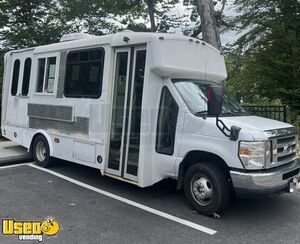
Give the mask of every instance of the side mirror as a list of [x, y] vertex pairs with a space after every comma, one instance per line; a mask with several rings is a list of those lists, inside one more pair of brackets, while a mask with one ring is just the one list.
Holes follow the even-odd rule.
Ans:
[[240, 131], [241, 129], [240, 127], [233, 125], [232, 124], [230, 131], [230, 140], [234, 141], [238, 140]]
[[211, 85], [208, 90], [208, 115], [210, 115], [219, 116], [222, 112], [223, 93], [223, 86]]

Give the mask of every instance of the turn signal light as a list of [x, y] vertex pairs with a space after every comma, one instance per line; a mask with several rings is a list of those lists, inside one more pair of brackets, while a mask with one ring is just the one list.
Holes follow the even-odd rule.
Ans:
[[251, 155], [251, 151], [248, 149], [240, 149], [240, 155], [246, 156], [250, 156]]

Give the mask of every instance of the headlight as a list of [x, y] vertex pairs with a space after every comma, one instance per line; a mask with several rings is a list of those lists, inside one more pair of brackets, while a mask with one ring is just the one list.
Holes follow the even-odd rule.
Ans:
[[256, 141], [251, 142], [241, 141], [240, 143], [239, 152], [239, 156], [243, 164], [246, 169], [260, 169], [265, 168], [266, 158], [266, 157], [268, 153], [268, 149], [267, 142], [265, 141]]

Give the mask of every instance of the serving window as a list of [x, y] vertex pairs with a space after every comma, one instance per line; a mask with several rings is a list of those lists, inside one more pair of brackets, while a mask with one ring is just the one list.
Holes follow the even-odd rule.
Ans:
[[37, 79], [36, 92], [39, 93], [50, 93], [50, 94], [54, 92], [54, 85], [56, 73], [56, 57], [48, 57], [46, 58], [39, 58], [38, 61], [38, 75]]

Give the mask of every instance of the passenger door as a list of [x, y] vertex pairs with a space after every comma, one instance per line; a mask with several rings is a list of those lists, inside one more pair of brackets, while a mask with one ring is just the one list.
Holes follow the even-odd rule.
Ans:
[[32, 73], [32, 53], [23, 52], [25, 53], [13, 54], [12, 67], [11, 74], [9, 82], [10, 83], [9, 90], [6, 120], [10, 124], [19, 126], [23, 126], [23, 127], [27, 125], [27, 107], [29, 91], [30, 80]]
[[112, 93], [112, 109], [109, 147], [108, 162], [106, 169], [106, 172], [131, 180], [137, 181], [139, 161], [140, 143], [141, 121], [143, 91], [144, 83], [144, 76], [146, 57], [146, 47], [143, 46], [139, 47], [132, 47], [115, 49], [114, 81]]

